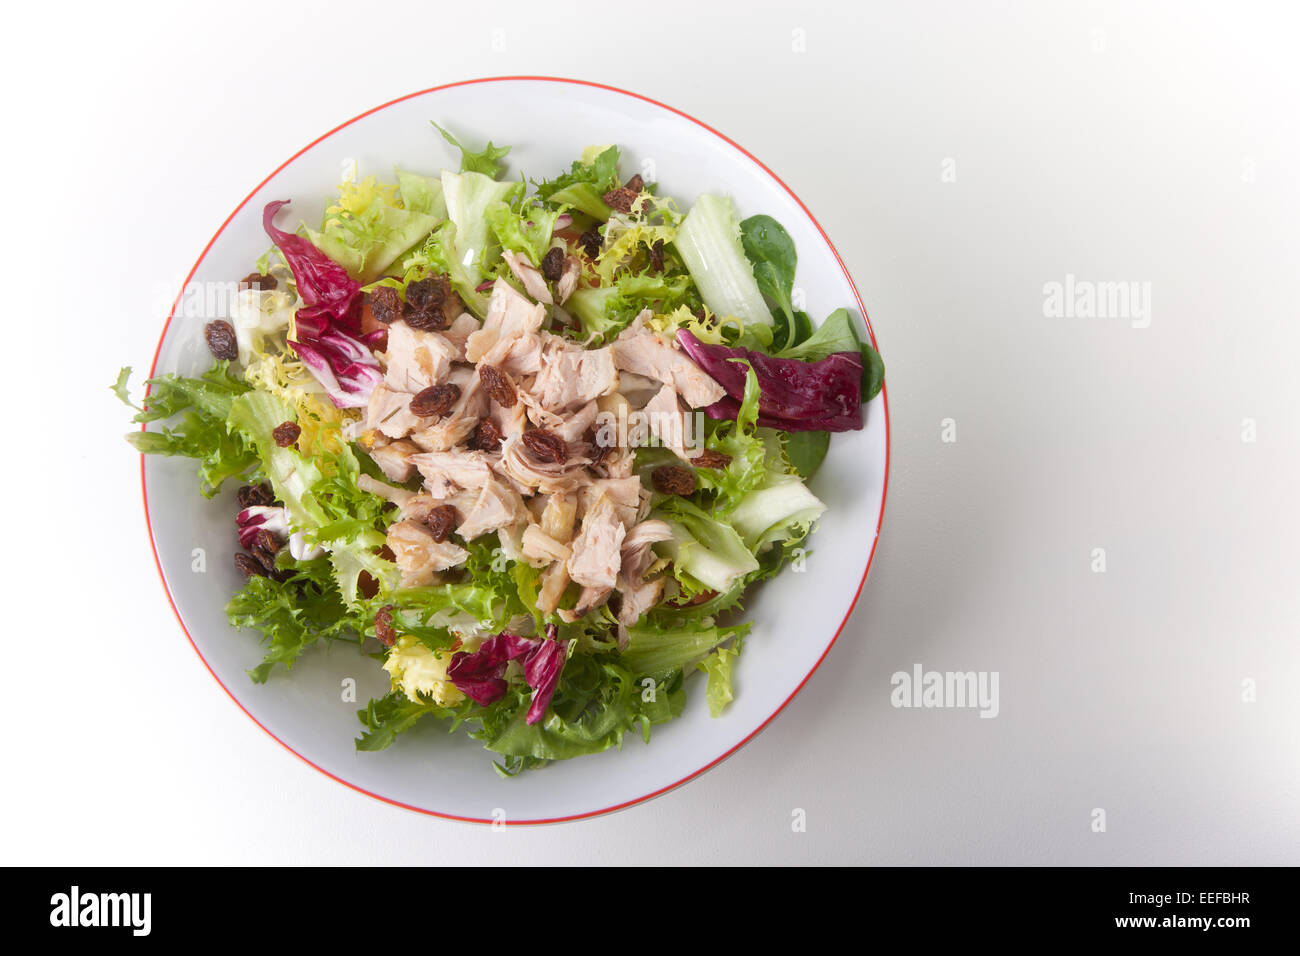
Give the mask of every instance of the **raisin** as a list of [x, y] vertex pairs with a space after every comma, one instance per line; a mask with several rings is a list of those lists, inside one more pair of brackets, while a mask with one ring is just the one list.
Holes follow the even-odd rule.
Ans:
[[376, 612], [374, 623], [376, 638], [385, 646], [392, 647], [396, 640], [396, 633], [392, 625], [393, 605], [385, 605]]
[[695, 477], [689, 470], [683, 467], [674, 465], [656, 467], [651, 473], [651, 482], [656, 491], [666, 494], [684, 496], [688, 496], [695, 491]]
[[664, 243], [662, 239], [657, 239], [649, 247], [649, 251], [651, 263], [651, 268], [653, 272], [660, 273], [664, 271]]
[[204, 332], [207, 345], [212, 355], [218, 359], [225, 360], [235, 360], [238, 356], [238, 348], [236, 335], [233, 326], [225, 320], [217, 320], [206, 324]]
[[301, 435], [301, 428], [297, 423], [290, 421], [285, 421], [273, 430], [272, 436], [278, 447], [285, 448], [292, 446]]
[[517, 401], [517, 395], [515, 389], [508, 376], [494, 366], [483, 364], [478, 369], [480, 380], [488, 396], [503, 408], [513, 408]]
[[435, 306], [419, 310], [412, 310], [408, 302], [407, 310], [404, 314], [404, 318], [407, 324], [413, 329], [427, 332], [444, 330], [447, 326], [447, 321], [441, 307]]
[[564, 262], [564, 251], [558, 247], [552, 247], [543, 257], [541, 265], [541, 271], [544, 277], [551, 281], [558, 281], [562, 275]]
[[239, 285], [241, 289], [252, 289], [262, 291], [271, 291], [277, 288], [278, 284], [277, 280], [272, 276], [255, 272], [250, 274], [240, 281]]
[[469, 449], [493, 452], [499, 450], [503, 435], [496, 423], [490, 419], [484, 419], [478, 423], [474, 432], [468, 443]]
[[590, 446], [589, 456], [591, 460], [591, 466], [596, 467], [602, 464], [616, 446], [604, 444], [599, 440], [599, 433], [594, 426], [587, 429], [584, 438]]
[[418, 392], [409, 402], [409, 411], [414, 415], [421, 418], [441, 417], [453, 408], [461, 395], [461, 389], [456, 384], [433, 385]]
[[267, 570], [256, 559], [247, 554], [241, 552], [234, 555], [234, 562], [237, 568], [246, 576], [250, 578], [256, 576], [268, 577]]
[[376, 289], [369, 294], [368, 299], [372, 315], [379, 322], [386, 325], [391, 323], [401, 316], [402, 302], [401, 297], [397, 290], [391, 287], [384, 286]]
[[602, 196], [603, 201], [613, 209], [625, 214], [630, 213], [634, 202], [643, 188], [643, 179], [638, 173], [632, 177], [625, 185], [609, 191]]
[[410, 311], [421, 312], [440, 309], [450, 292], [450, 284], [447, 276], [430, 276], [430, 277], [409, 283], [406, 288], [406, 303]]
[[270, 506], [274, 501], [274, 495], [270, 487], [265, 481], [257, 485], [249, 485], [240, 488], [236, 495], [237, 502], [242, 509], [258, 506]]
[[460, 522], [460, 514], [454, 506], [447, 504], [434, 507], [424, 519], [425, 526], [435, 541], [440, 543], [446, 541], [452, 531]]
[[568, 449], [567, 442], [559, 435], [544, 428], [535, 428], [524, 433], [522, 441], [534, 458], [538, 461], [544, 463], [564, 463], [568, 457]]
[[273, 556], [279, 551], [280, 545], [274, 534], [265, 528], [260, 528], [254, 534], [249, 549], [256, 557], [260, 554], [269, 554]]
[[596, 226], [582, 233], [579, 239], [579, 243], [590, 258], [594, 259], [598, 257], [603, 247], [603, 237]]
[[359, 594], [366, 599], [370, 599], [376, 596], [379, 590], [379, 583], [367, 572], [363, 570], [358, 573], [357, 580], [357, 586]]
[[723, 453], [707, 449], [691, 460], [691, 464], [697, 468], [722, 469], [727, 467], [732, 462], [732, 456]]

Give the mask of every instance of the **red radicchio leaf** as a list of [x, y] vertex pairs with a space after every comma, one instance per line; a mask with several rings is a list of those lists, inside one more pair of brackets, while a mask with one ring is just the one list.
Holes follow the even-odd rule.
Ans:
[[747, 349], [706, 344], [684, 328], [677, 333], [677, 340], [701, 369], [726, 390], [727, 396], [704, 410], [714, 419], [735, 419], [739, 411], [748, 371], [739, 359], [748, 362], [754, 371], [760, 388], [758, 424], [787, 431], [846, 431], [862, 429], [861, 396], [862, 359], [858, 352], [838, 352], [816, 362], [776, 358]]
[[359, 333], [359, 284], [349, 276], [344, 268], [332, 260], [305, 238], [279, 229], [273, 224], [276, 214], [289, 201], [272, 201], [264, 208], [263, 219], [264, 229], [284, 256], [293, 274], [299, 295], [306, 307], [312, 309], [319, 307], [339, 321], [350, 331]]
[[282, 540], [289, 536], [286, 508], [273, 506], [253, 506], [242, 510], [236, 516], [239, 540], [242, 547], [250, 548], [259, 530], [266, 530]]
[[264, 208], [263, 227], [288, 262], [304, 307], [296, 311], [294, 324], [296, 340], [288, 342], [323, 387], [336, 407], [364, 407], [383, 374], [370, 348], [386, 348], [386, 330], [362, 336], [360, 287], [345, 270], [303, 237], [276, 228], [273, 219], [287, 201], [273, 201]]
[[554, 694], [565, 659], [566, 642], [558, 640], [556, 625], [548, 625], [545, 640], [535, 640], [502, 632], [487, 640], [475, 652], [459, 652], [453, 655], [447, 670], [448, 676], [456, 687], [477, 703], [486, 706], [501, 698], [508, 686], [504, 677], [507, 663], [512, 660], [522, 660], [525, 680], [535, 691], [525, 719], [530, 726], [541, 720]]

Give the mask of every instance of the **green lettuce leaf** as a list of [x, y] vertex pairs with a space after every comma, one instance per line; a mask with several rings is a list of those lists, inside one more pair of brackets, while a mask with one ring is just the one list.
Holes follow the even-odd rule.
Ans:
[[581, 322], [584, 336], [595, 336], [593, 343], [611, 342], [643, 309], [649, 308], [655, 313], [670, 313], [684, 306], [691, 308], [699, 304], [698, 297], [688, 276], [667, 276], [659, 274], [624, 275], [611, 285], [598, 288], [580, 288], [574, 291], [565, 306]]
[[728, 591], [737, 580], [758, 569], [758, 562], [739, 534], [731, 525], [716, 519], [696, 505], [683, 498], [674, 497], [659, 503], [653, 515], [667, 522], [673, 533], [673, 538], [660, 544], [657, 549], [673, 559], [673, 573], [688, 589], [694, 581], [708, 589], [720, 592]]
[[677, 230], [675, 242], [677, 250], [690, 272], [707, 306], [720, 317], [735, 316], [744, 322], [747, 331], [753, 332], [754, 327], [766, 327], [769, 331], [774, 321], [756, 281], [753, 267], [745, 254], [735, 208], [730, 198], [706, 194], [700, 196]]
[[628, 647], [618, 655], [619, 663], [638, 678], [647, 676], [662, 678], [695, 664], [724, 642], [747, 633], [752, 624], [746, 623], [728, 627], [720, 627], [696, 621], [662, 626], [647, 618], [628, 629], [629, 640]]
[[707, 674], [706, 699], [710, 709], [711, 716], [717, 718], [734, 698], [732, 687], [732, 665], [739, 652], [738, 647], [720, 646], [697, 664], [698, 669]]
[[227, 607], [227, 617], [236, 629], [251, 628], [261, 632], [266, 650], [262, 663], [248, 673], [256, 683], [264, 683], [277, 664], [288, 668], [309, 648], [324, 640], [339, 640], [360, 644], [366, 619], [352, 610], [344, 603], [335, 583], [329, 562], [322, 558], [309, 562], [294, 562], [292, 577], [282, 582], [260, 576], [251, 577], [242, 589], [232, 597]]
[[524, 194], [524, 184], [520, 182], [499, 182], [484, 174], [472, 171], [453, 173], [444, 171], [442, 175], [443, 191], [449, 218], [455, 227], [451, 251], [455, 262], [472, 276], [475, 285], [489, 275], [491, 265], [499, 256], [500, 248], [490, 228], [487, 212], [496, 203], [512, 204]]
[[462, 158], [460, 171], [482, 174], [492, 179], [498, 179], [504, 166], [498, 161], [510, 152], [511, 147], [496, 147], [489, 141], [483, 150], [476, 152], [470, 150], [459, 142], [455, 136], [435, 122], [430, 122], [440, 132], [444, 139], [460, 152]]
[[[205, 497], [214, 497], [227, 479], [239, 479], [251, 473], [259, 463], [256, 452], [242, 434], [229, 430], [227, 418], [234, 399], [250, 390], [249, 386], [230, 372], [228, 361], [219, 361], [197, 379], [169, 375], [147, 380], [150, 391], [133, 418], [138, 423], [158, 422], [180, 416], [179, 422], [155, 431], [128, 432], [125, 439], [140, 453], [193, 458], [199, 462], [200, 490]], [[112, 389], [129, 406], [128, 384], [130, 368], [122, 369]]]

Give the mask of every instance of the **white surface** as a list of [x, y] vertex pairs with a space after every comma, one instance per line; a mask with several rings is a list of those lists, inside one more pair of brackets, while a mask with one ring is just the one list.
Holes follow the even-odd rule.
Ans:
[[[29, 7], [14, 36], [61, 35], [57, 70], [31, 42], [3, 64], [11, 136], [5, 253], [11, 296], [10, 380], [25, 417], [13, 430], [6, 477], [12, 610], [3, 651], [10, 725], [1, 846], [4, 862], [901, 862], [1300, 863], [1296, 550], [1297, 383], [1297, 69], [1282, 8], [926, 5], [808, 14], [762, 4], [661, 6], [632, 15], [634, 46], [620, 49], [597, 25], [553, 3], [457, 13], [369, 19], [354, 6], [273, 19], [253, 5], [145, 16]], [[180, 635], [155, 578], [138, 502], [138, 461], [118, 437], [126, 419], [104, 388], [121, 363], [147, 368], [161, 319], [153, 290], [181, 278], [218, 223], [273, 166], [329, 127], [391, 97], [458, 78], [506, 73], [563, 73], [644, 92], [713, 124], [764, 160], [809, 204], [846, 259], [862, 292], [889, 368], [894, 460], [882, 542], [858, 611], [826, 663], [784, 715], [738, 755], [686, 787], [628, 812], [561, 827], [493, 832], [394, 809], [341, 787], [289, 756], [229, 702]], [[1001, 714], [891, 708], [889, 676], [917, 661], [932, 669], [999, 671]], [[1071, 274], [1090, 281], [1150, 281], [1153, 307], [1149, 329], [1118, 320], [1045, 318], [1042, 286]], [[1107, 833], [1090, 832], [1092, 808], [1106, 809]], [[1095, 547], [1106, 548], [1107, 573], [1088, 570]], [[25, 296], [53, 276], [57, 299]], [[957, 421], [957, 443], [940, 442], [942, 419]], [[1244, 678], [1256, 680], [1257, 702], [1241, 702]], [[807, 832], [791, 832], [794, 809], [806, 811]], [[1256, 442], [1240, 441], [1245, 418], [1256, 421]]]
[[[737, 697], [721, 719], [710, 718], [701, 680], [692, 680], [683, 716], [656, 730], [649, 748], [629, 737], [622, 749], [502, 781], [479, 743], [431, 722], [381, 753], [357, 753], [357, 707], [388, 692], [388, 674], [349, 647], [314, 655], [258, 686], [245, 673], [263, 659], [256, 632], [233, 635], [224, 608], [243, 581], [234, 564], [234, 488], [212, 503], [197, 500], [193, 462], [152, 457], [146, 464], [150, 516], [159, 558], [173, 599], [198, 649], [221, 682], [267, 730], [313, 764], [373, 795], [457, 819], [527, 823], [590, 815], [658, 793], [716, 762], [753, 734], [780, 709], [820, 661], [843, 624], [863, 579], [880, 519], [887, 453], [883, 395], [866, 407], [864, 429], [840, 435], [811, 484], [833, 515], [813, 534], [802, 573], [786, 572], [751, 595], [745, 608], [753, 621], [743, 668], [737, 665]], [[293, 197], [280, 225], [289, 229], [300, 218], [315, 223], [337, 190], [338, 169], [351, 159], [362, 176], [390, 176], [394, 164], [430, 174], [461, 159], [428, 124], [430, 117], [476, 143], [502, 137], [483, 123], [511, 133], [508, 175], [542, 179], [568, 168], [586, 143], [621, 143], [624, 176], [652, 165], [661, 192], [688, 206], [700, 192], [729, 193], [742, 217], [765, 212], [783, 222], [800, 252], [795, 278], [811, 315], [823, 316], [840, 307], [856, 312], [855, 294], [837, 258], [799, 204], [763, 167], [708, 130], [662, 107], [620, 93], [579, 84], [534, 80], [503, 80], [463, 85], [410, 97], [370, 114], [322, 140], [279, 172], [229, 221], [203, 257], [187, 289], [219, 288], [245, 274], [268, 244], [261, 217], [267, 201]], [[202, 335], [203, 322], [229, 313], [182, 308], [168, 326], [158, 364], [159, 373], [201, 374], [212, 363]], [[204, 573], [194, 573], [194, 548], [205, 551]], [[356, 692], [348, 704], [340, 690], [347, 679]], [[555, 142], [556, 125], [566, 130], [566, 142]]]

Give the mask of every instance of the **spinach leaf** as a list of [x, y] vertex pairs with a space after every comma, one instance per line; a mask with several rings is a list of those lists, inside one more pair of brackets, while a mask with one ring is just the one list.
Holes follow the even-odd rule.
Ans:
[[787, 432], [785, 449], [787, 456], [797, 472], [804, 480], [808, 480], [816, 472], [826, 455], [829, 445], [830, 433], [825, 431]]
[[[778, 334], [774, 339], [783, 338], [783, 348], [790, 348], [797, 342], [800, 325], [792, 305], [792, 296], [797, 257], [794, 243], [785, 229], [772, 216], [756, 215], [740, 222], [742, 247], [753, 268], [754, 277], [761, 293], [781, 313], [775, 317]], [[803, 316], [803, 327], [809, 327], [807, 316]]]

